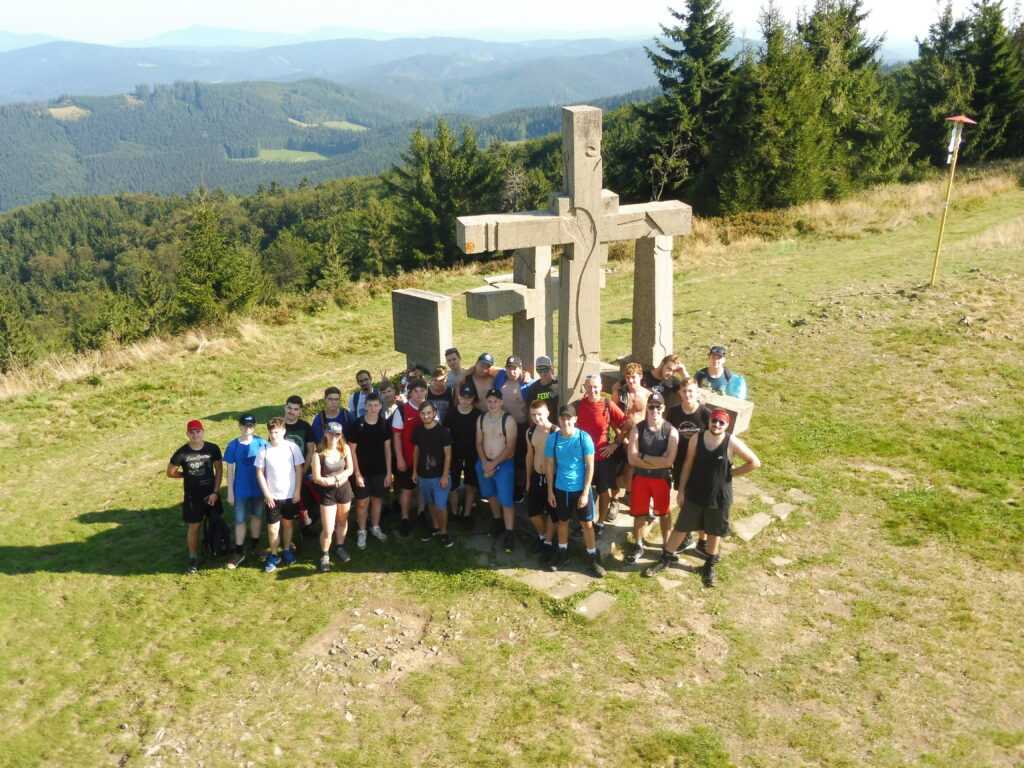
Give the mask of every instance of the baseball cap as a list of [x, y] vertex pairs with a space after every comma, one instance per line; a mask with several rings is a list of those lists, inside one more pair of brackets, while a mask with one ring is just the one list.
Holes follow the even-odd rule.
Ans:
[[710, 347], [709, 354], [717, 355], [726, 356], [727, 352], [726, 347], [719, 345], [715, 345]]
[[250, 413], [246, 413], [240, 417], [238, 423], [243, 426], [251, 426], [255, 427], [257, 422], [254, 415]]
[[647, 401], [648, 408], [652, 405], [659, 405], [664, 406], [665, 402], [663, 397], [660, 393], [655, 391], [649, 397]]
[[490, 388], [487, 393], [485, 397], [496, 397], [499, 399], [503, 399], [503, 395], [500, 389], [494, 388]]
[[192, 420], [188, 422], [186, 429], [187, 431], [198, 430], [204, 430], [202, 423], [198, 420]]
[[475, 396], [475, 391], [472, 387], [466, 386], [462, 386], [459, 391], [459, 395], [464, 396]]
[[571, 403], [567, 403], [562, 405], [559, 409], [559, 417], [564, 416], [568, 416], [573, 417], [577, 416], [575, 407]]
[[730, 415], [725, 410], [718, 409], [710, 413], [710, 418], [718, 419], [725, 422], [727, 424], [731, 423], [731, 419]]
[[522, 367], [522, 362], [517, 356], [513, 355], [508, 357], [506, 361], [506, 367]]
[[537, 367], [552, 367], [552, 361], [550, 357], [546, 356], [541, 356], [536, 358], [535, 365]]
[[326, 433], [339, 435], [344, 434], [344, 429], [341, 423], [332, 421], [327, 424]]
[[493, 355], [489, 353], [483, 353], [478, 357], [477, 362], [485, 362], [489, 365], [494, 365], [494, 360]]

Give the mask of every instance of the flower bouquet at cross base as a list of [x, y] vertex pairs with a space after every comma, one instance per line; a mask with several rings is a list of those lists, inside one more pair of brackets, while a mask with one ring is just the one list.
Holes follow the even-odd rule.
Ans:
[[412, 366], [389, 377], [395, 387], [396, 393], [400, 395], [405, 399], [408, 395], [408, 391], [410, 383], [417, 379], [428, 381], [428, 374], [427, 370], [418, 366]]

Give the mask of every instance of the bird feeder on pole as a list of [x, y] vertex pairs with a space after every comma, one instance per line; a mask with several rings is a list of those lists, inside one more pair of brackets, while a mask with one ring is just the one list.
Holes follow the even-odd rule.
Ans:
[[947, 163], [950, 167], [937, 242], [929, 286], [935, 285], [940, 253], [948, 214], [952, 187], [963, 127], [966, 123], [976, 125], [977, 123], [964, 115], [958, 115], [946, 118], [947, 122], [953, 123], [947, 158]]

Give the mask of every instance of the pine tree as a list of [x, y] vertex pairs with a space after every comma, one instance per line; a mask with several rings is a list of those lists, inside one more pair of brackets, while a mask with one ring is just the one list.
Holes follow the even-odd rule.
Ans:
[[16, 368], [30, 364], [36, 359], [37, 349], [24, 314], [9, 286], [0, 285], [0, 373], [8, 373]]
[[1019, 155], [1024, 135], [1021, 131], [1024, 124], [1024, 74], [1011, 37], [1005, 25], [1001, 0], [981, 0], [974, 3], [972, 15], [969, 20], [970, 40], [966, 50], [966, 59], [974, 74], [973, 108], [979, 125], [968, 134], [966, 150], [974, 160], [984, 160]]
[[861, 26], [868, 14], [862, 11], [862, 0], [817, 0], [809, 16], [797, 23], [797, 30], [812, 58], [825, 93], [823, 119], [831, 126], [830, 194], [841, 195], [854, 188], [894, 180], [906, 164], [910, 149], [906, 143], [907, 124], [880, 78], [878, 53], [882, 38], [869, 38]]

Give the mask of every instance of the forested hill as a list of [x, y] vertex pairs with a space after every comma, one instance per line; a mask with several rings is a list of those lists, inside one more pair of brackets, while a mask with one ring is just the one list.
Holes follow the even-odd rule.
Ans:
[[[128, 95], [67, 98], [56, 103], [0, 106], [0, 211], [57, 195], [91, 195], [123, 192], [186, 193], [201, 184], [245, 194], [273, 181], [292, 187], [304, 179], [315, 182], [334, 177], [378, 173], [396, 163], [418, 124], [431, 129], [437, 122], [417, 107], [321, 79], [292, 83], [178, 84], [139, 89]], [[558, 107], [517, 110], [485, 118], [450, 115], [445, 117], [452, 126], [474, 125], [483, 139], [521, 140], [559, 130]], [[593, 102], [610, 109], [626, 100], [652, 98], [652, 90]]]

